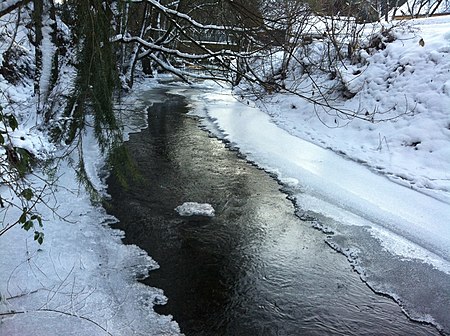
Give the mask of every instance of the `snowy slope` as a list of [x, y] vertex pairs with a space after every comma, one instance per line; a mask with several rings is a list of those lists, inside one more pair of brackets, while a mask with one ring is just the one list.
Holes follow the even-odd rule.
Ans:
[[[275, 94], [262, 101], [257, 101], [258, 106], [269, 114], [275, 123], [292, 134], [339, 153], [344, 156], [361, 163], [401, 184], [428, 194], [450, 203], [450, 16], [426, 19], [413, 20], [401, 24], [394, 30], [398, 40], [387, 44], [385, 49], [372, 54], [361, 53], [367, 63], [362, 67], [358, 65], [348, 65], [348, 70], [343, 70], [348, 82], [348, 86], [357, 93], [354, 98], [340, 103], [340, 107], [355, 111], [363, 109], [374, 113], [375, 119], [393, 119], [388, 121], [374, 122], [343, 117], [317, 109], [297, 97], [284, 94]], [[425, 42], [423, 47], [418, 43], [421, 39]], [[359, 69], [361, 74], [353, 75]]]

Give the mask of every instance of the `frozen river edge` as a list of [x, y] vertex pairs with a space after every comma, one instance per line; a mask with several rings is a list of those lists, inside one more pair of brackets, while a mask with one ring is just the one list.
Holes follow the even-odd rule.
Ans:
[[[270, 173], [282, 184], [297, 208], [298, 215], [311, 222], [313, 226], [327, 234], [326, 241], [333, 248], [346, 256], [364, 281], [376, 292], [392, 297], [413, 320], [434, 324], [442, 332], [448, 335], [450, 328], [450, 318], [447, 313], [450, 306], [449, 288], [450, 262], [450, 226], [448, 222], [450, 215], [449, 204], [392, 182], [360, 165], [291, 135], [273, 124], [268, 115], [255, 108], [239, 102], [224, 90], [220, 93], [213, 92], [191, 97], [191, 103], [195, 108], [195, 114], [204, 118], [203, 125], [217, 137], [229, 143], [231, 147], [237, 149], [246, 159]], [[327, 227], [320, 223], [323, 218], [327, 223]]]

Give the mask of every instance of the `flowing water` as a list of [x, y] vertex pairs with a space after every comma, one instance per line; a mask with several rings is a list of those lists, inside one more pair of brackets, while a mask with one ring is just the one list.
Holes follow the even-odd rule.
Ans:
[[[280, 190], [280, 186], [268, 174], [240, 158], [237, 152], [229, 150], [223, 143], [199, 128], [198, 120], [186, 114], [188, 110], [182, 96], [168, 95], [163, 89], [148, 91], [148, 100], [157, 98], [165, 102], [155, 104], [148, 109], [148, 127], [139, 133], [132, 134], [126, 145], [137, 164], [141, 178], [129, 182], [129, 188], [124, 188], [111, 176], [108, 181], [112, 202], [110, 212], [121, 220], [118, 226], [126, 232], [125, 242], [138, 245], [160, 264], [160, 269], [151, 272], [145, 283], [163, 289], [168, 299], [167, 304], [154, 307], [161, 314], [173, 315], [185, 335], [431, 335], [439, 335], [433, 327], [410, 321], [390, 298], [374, 294], [359, 278], [343, 255], [337, 253], [324, 242], [324, 235], [294, 215], [294, 207]], [[191, 201], [212, 204], [216, 211], [216, 217], [180, 217], [173, 209], [186, 201]]]

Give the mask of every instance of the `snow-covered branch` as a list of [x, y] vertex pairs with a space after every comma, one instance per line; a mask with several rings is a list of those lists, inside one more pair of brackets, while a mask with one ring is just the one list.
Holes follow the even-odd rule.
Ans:
[[24, 5], [25, 5], [32, 1], [30, 0], [9, 0], [5, 1], [2, 1], [0, 4], [0, 17], [1, 17], [7, 14]]
[[185, 71], [181, 69], [175, 67], [168, 63], [163, 61], [154, 54], [150, 54], [149, 57], [163, 69], [166, 71], [175, 75], [184, 81], [190, 84], [190, 78], [200, 79], [204, 80], [225, 81], [229, 81], [229, 79], [224, 77], [220, 77], [217, 75], [212, 76], [205, 74], [196, 74], [191, 71]]
[[201, 29], [207, 29], [225, 31], [223, 30], [236, 31], [247, 31], [247, 29], [234, 26], [229, 26], [209, 24], [203, 24], [195, 20], [189, 15], [167, 7], [155, 0], [131, 0], [131, 2], [140, 3], [145, 2], [149, 3], [163, 13], [168, 16], [173, 16], [188, 22], [190, 26], [195, 27]]
[[139, 58], [145, 57], [154, 52], [161, 52], [179, 57], [179, 58], [195, 60], [203, 60], [221, 56], [240, 57], [245, 57], [250, 55], [250, 53], [239, 53], [227, 50], [221, 50], [217, 52], [214, 52], [202, 46], [199, 41], [196, 45], [206, 51], [204, 54], [198, 54], [182, 52], [180, 50], [166, 47], [145, 40], [137, 36], [122, 36], [118, 35], [113, 41], [120, 41], [126, 43], [136, 42], [149, 49], [139, 54]]

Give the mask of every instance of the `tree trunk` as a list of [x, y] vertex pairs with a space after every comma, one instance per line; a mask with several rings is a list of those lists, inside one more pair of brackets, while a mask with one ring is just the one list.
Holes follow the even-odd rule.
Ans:
[[35, 32], [35, 65], [34, 88], [34, 93], [37, 98], [37, 112], [41, 114], [41, 106], [40, 81], [42, 73], [42, 46], [43, 34], [42, 30], [43, 24], [42, 22], [43, 8], [44, 7], [43, 0], [34, 0], [33, 3], [34, 6], [33, 17]]

